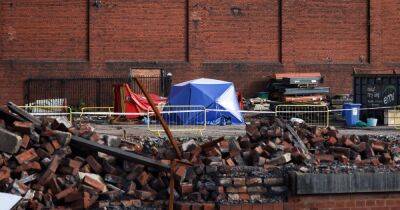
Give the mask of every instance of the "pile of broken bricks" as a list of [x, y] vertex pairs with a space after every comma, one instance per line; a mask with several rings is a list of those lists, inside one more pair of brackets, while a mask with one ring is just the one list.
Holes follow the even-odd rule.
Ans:
[[375, 168], [385, 167], [395, 171], [400, 160], [400, 152], [397, 141], [386, 141], [368, 136], [351, 136], [341, 135], [334, 127], [322, 128], [287, 122], [274, 118], [254, 119], [246, 128], [248, 134], [242, 137], [210, 139], [201, 144], [193, 140], [178, 143], [182, 158], [178, 160], [178, 156], [169, 143], [164, 141], [157, 145], [144, 141], [135, 143], [122, 141], [118, 138], [108, 136], [100, 137], [89, 125], [73, 126], [61, 118], [51, 119], [37, 119], [10, 103], [7, 109], [0, 109], [0, 191], [20, 195], [24, 198], [19, 207], [21, 209], [67, 208], [80, 209], [128, 208], [135, 209], [161, 209], [167, 207], [171, 189], [171, 167], [173, 170], [173, 192], [176, 208], [187, 203], [193, 206], [201, 204], [204, 209], [214, 209], [218, 205], [241, 203], [272, 203], [285, 201], [288, 191], [286, 178], [289, 171], [332, 173], [347, 167], [352, 169]]
[[[109, 146], [93, 143], [97, 141], [102, 141], [106, 144], [116, 144], [117, 139], [113, 138], [100, 139], [98, 135], [88, 126], [82, 126], [78, 129], [61, 118], [40, 120], [33, 117], [9, 102], [8, 109], [0, 109], [1, 124], [0, 129], [0, 191], [22, 196], [23, 200], [19, 205], [18, 209], [61, 209], [68, 208], [72, 209], [105, 208], [142, 208], [163, 206], [163, 202], [155, 201], [165, 199], [160, 191], [165, 187], [164, 183], [168, 184], [169, 180], [165, 171], [135, 163], [128, 160], [118, 159], [113, 156], [106, 154]], [[123, 155], [133, 158], [119, 149], [109, 150], [118, 155]], [[152, 159], [139, 156], [138, 161], [147, 161], [156, 166], [157, 162], [151, 162]], [[122, 147], [133, 150], [135, 146], [118, 143]], [[79, 141], [84, 141], [89, 144], [79, 144]], [[102, 148], [106, 153], [99, 152]]]

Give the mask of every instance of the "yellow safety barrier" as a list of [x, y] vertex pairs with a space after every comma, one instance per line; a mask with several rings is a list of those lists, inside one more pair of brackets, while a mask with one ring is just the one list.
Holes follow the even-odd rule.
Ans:
[[388, 126], [392, 126], [396, 128], [396, 129], [400, 129], [400, 106], [397, 106], [392, 109], [388, 109], [384, 111], [384, 124]]
[[[173, 106], [169, 105], [165, 105], [163, 106], [159, 106], [159, 110], [160, 110], [165, 122], [167, 123], [171, 132], [198, 132], [201, 136], [206, 127], [206, 110], [204, 106], [176, 105]], [[148, 130], [157, 134], [161, 137], [161, 132], [165, 132], [164, 131], [158, 119], [156, 119], [153, 111], [148, 109], [147, 120]]]
[[25, 110], [33, 115], [49, 116], [53, 116], [66, 115], [68, 116], [70, 122], [72, 123], [73, 118], [72, 114], [72, 110], [71, 107], [67, 106], [32, 106], [29, 105], [25, 106], [19, 106], [20, 108], [25, 109]]
[[329, 125], [329, 110], [328, 106], [324, 105], [277, 105], [275, 109], [276, 115], [278, 117], [280, 117], [286, 120], [290, 120], [292, 118], [299, 118], [303, 120], [308, 124], [310, 125], [314, 125], [324, 127], [328, 127]]
[[108, 110], [109, 113], [112, 113], [112, 109], [114, 109], [114, 107], [82, 107], [81, 109], [81, 113], [80, 117], [82, 117], [83, 116], [85, 111], [90, 110]]

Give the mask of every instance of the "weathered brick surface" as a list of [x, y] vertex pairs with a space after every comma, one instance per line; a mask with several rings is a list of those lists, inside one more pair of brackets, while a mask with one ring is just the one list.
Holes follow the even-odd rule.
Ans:
[[396, 35], [399, 34], [400, 30], [397, 26], [400, 21], [400, 16], [398, 15], [400, 10], [400, 2], [395, 0], [387, 0], [381, 2], [382, 6], [382, 12], [383, 10], [385, 15], [382, 16], [382, 37], [383, 55], [385, 62], [391, 62], [398, 63], [400, 59], [400, 54], [397, 52], [400, 47], [400, 37]]
[[327, 209], [344, 209], [353, 210], [364, 209], [368, 210], [379, 209], [400, 209], [400, 193], [380, 193], [378, 194], [355, 194], [333, 195], [326, 195], [304, 196], [290, 196], [288, 202], [283, 203], [283, 209], [292, 210], [297, 210], [314, 209], [318, 210]]
[[17, 1], [8, 0], [2, 1], [1, 8], [2, 35], [1, 46], [3, 53], [2, 59], [19, 60], [86, 60], [87, 54], [87, 33], [85, 33], [87, 26], [87, 2], [83, 1], [63, 1], [41, 0], [25, 0]]
[[367, 11], [368, 5], [366, 0], [343, 0], [339, 1], [321, 0], [315, 1], [299, 1], [295, 6], [298, 13], [296, 20], [296, 30], [295, 41], [296, 61], [304, 63], [360, 63], [360, 57], [368, 59], [367, 48]]
[[[199, 42], [197, 46], [203, 53], [200, 55], [203, 60], [208, 61], [248, 61], [271, 62], [279, 62], [279, 17], [278, 12], [279, 8], [277, 0], [273, 1], [258, 0], [254, 1], [234, 1], [224, 0], [220, 1], [210, 0], [199, 0], [191, 4], [191, 10], [190, 22], [192, 26], [193, 36], [199, 37]], [[237, 8], [237, 13], [234, 12]]]
[[184, 61], [186, 49], [185, 46], [185, 0], [155, 1], [129, 1], [113, 0], [105, 2], [104, 8], [96, 10], [97, 15], [101, 15], [104, 22], [95, 26], [104, 31], [104, 53], [107, 60], [139, 60], [150, 61], [161, 60]]
[[[173, 83], [200, 77], [207, 77], [233, 81], [246, 98], [265, 88], [265, 80], [275, 72], [292, 71], [304, 72], [319, 71], [325, 78], [325, 86], [331, 86], [333, 93], [350, 93], [352, 88], [351, 75], [354, 69], [370, 72], [385, 72], [398, 69], [400, 59], [398, 33], [400, 20], [398, 14], [400, 3], [395, 0], [382, 1], [378, 0], [345, 0], [335, 1], [323, 0], [301, 1], [256, 0], [251, 2], [242, 0], [228, 1], [197, 0], [193, 1], [178, 0], [168, 1], [135, 1], [117, 0], [103, 1], [100, 8], [94, 7], [94, 0], [78, 1], [23, 0], [19, 1], [5, 0], [0, 2], [0, 102], [11, 100], [23, 104], [24, 81], [30, 77], [83, 77], [128, 75], [128, 68], [162, 68], [174, 74]], [[239, 11], [238, 15], [233, 14], [236, 7]]]

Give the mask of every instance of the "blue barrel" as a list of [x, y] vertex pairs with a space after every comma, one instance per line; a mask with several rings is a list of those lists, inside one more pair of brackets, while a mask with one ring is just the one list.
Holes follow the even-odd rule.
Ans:
[[342, 113], [342, 114], [346, 121], [346, 125], [349, 126], [353, 126], [359, 121], [360, 111], [361, 104], [349, 103], [344, 103], [343, 105], [343, 109], [350, 109], [348, 110], [344, 110]]

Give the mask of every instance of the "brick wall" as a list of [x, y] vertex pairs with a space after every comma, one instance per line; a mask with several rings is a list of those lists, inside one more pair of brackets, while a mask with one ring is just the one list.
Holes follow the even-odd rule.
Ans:
[[176, 203], [176, 209], [180, 210], [201, 209], [195, 207], [204, 205], [203, 209], [237, 210], [268, 210], [340, 210], [400, 210], [400, 193], [364, 193], [362, 194], [329, 195], [307, 196], [290, 196], [287, 202], [268, 204], [229, 204], [213, 205], [209, 208], [205, 208], [205, 206], [210, 206], [210, 204], [181, 203], [179, 202]]
[[354, 69], [371, 73], [397, 70], [400, 66], [400, 57], [398, 32], [400, 3], [396, 0], [339, 0], [335, 1], [323, 0], [256, 0], [252, 1], [180, 0], [162, 1], [134, 0], [106, 0], [98, 8], [93, 0], [82, 1], [78, 0], [65, 1], [57, 0], [2, 0], [0, 4], [0, 103], [10, 100], [23, 103], [23, 82], [30, 77], [128, 76], [130, 68], [162, 68], [173, 73], [174, 83], [199, 77], [207, 77], [233, 81], [238, 89], [246, 96], [251, 96], [264, 88], [267, 77], [276, 72], [293, 71], [303, 72], [316, 71], [321, 72], [325, 77], [326, 85], [331, 86], [333, 93], [350, 93], [352, 88], [351, 75]]
[[362, 0], [342, 0], [338, 1], [324, 0], [317, 0], [313, 1], [299, 1], [294, 9], [298, 11], [298, 15], [296, 19], [295, 49], [296, 53], [295, 61], [301, 63], [360, 63], [360, 58], [368, 60], [368, 44], [367, 27], [368, 21], [367, 17], [368, 1]]
[[364, 193], [362, 194], [331, 195], [315, 196], [299, 196], [289, 197], [289, 201], [287, 203], [283, 203], [281, 209], [290, 210], [396, 210], [400, 209], [400, 193], [378, 193], [380, 194], [372, 193]]

